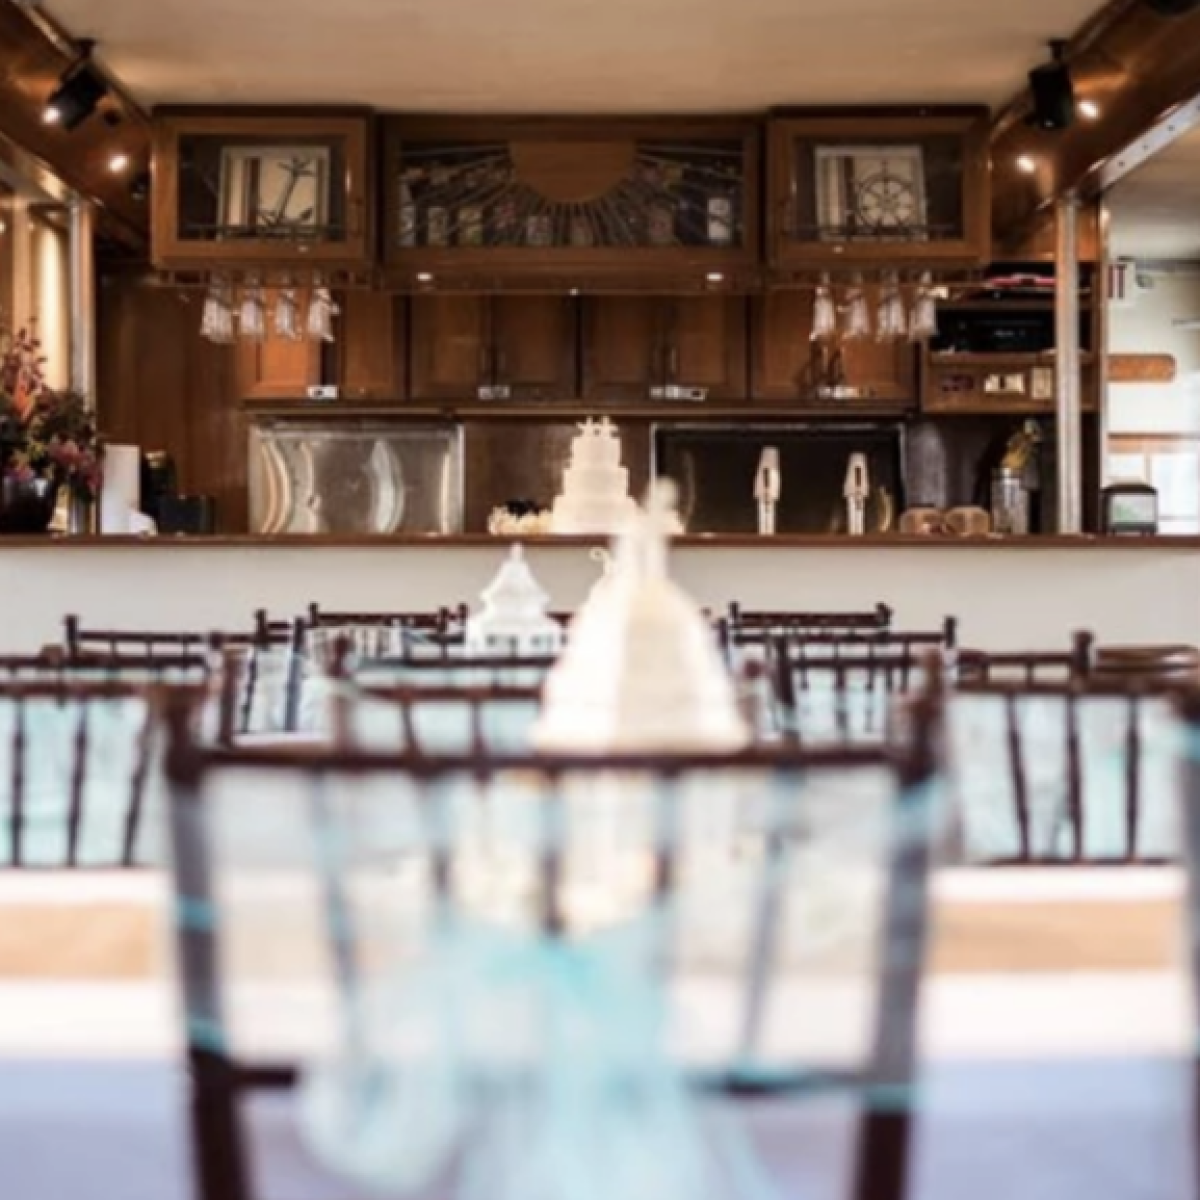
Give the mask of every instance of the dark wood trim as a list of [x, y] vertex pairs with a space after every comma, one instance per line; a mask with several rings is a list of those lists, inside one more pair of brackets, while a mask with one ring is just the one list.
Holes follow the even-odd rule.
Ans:
[[[1032, 103], [1027, 90], [1018, 94], [997, 117], [992, 134], [994, 234], [1001, 243], [1017, 240], [1041, 212], [1059, 196], [1074, 189], [1088, 199], [1151, 152], [1161, 148], [1200, 121], [1200, 9], [1175, 18], [1157, 14], [1140, 0], [1112, 0], [1069, 41], [1065, 56], [1072, 69], [1078, 96], [1094, 100], [1102, 110], [1098, 120], [1079, 119], [1066, 131], [1050, 133], [1032, 128], [1024, 121]], [[1025, 175], [1016, 165], [1018, 157], [1028, 154], [1039, 162], [1038, 172]]]
[[961, 138], [963, 152], [962, 237], [953, 241], [920, 243], [921, 263], [931, 268], [979, 265], [990, 258], [990, 175], [988, 169], [988, 109], [980, 106], [953, 107], [772, 110], [766, 125], [765, 260], [776, 270], [796, 267], [834, 271], [913, 266], [916, 261], [912, 244], [798, 243], [788, 229], [794, 184], [794, 140], [799, 136], [820, 140], [863, 139], [875, 136], [904, 136], [953, 135]]
[[[300, 548], [326, 549], [399, 548], [475, 549], [500, 547], [517, 542], [540, 550], [609, 544], [610, 539], [603, 536], [529, 536], [509, 537], [480, 534], [444, 535], [232, 535], [206, 536], [72, 536], [68, 535], [6, 536], [0, 539], [0, 560], [5, 550], [93, 550], [97, 549], [192, 550], [231, 548], [294, 550]], [[686, 549], [740, 549], [770, 552], [794, 550], [905, 551], [916, 549], [963, 551], [1037, 552], [1050, 550], [1185, 553], [1200, 551], [1200, 536], [1165, 535], [1137, 537], [1090, 535], [1065, 535], [941, 537], [895, 534], [854, 537], [834, 535], [687, 535], [671, 539], [673, 545]]]
[[[44, 124], [41, 118], [42, 108], [73, 58], [49, 38], [30, 13], [12, 0], [0, 0], [0, 134], [25, 150], [73, 190], [93, 201], [99, 209], [99, 233], [140, 249], [148, 239], [149, 215], [146, 203], [132, 198], [129, 182], [150, 168], [150, 127], [148, 117], [116, 88], [100, 104], [100, 111], [72, 132]], [[107, 166], [112, 155], [120, 150], [130, 157], [130, 165], [121, 175], [114, 175]]]
[[[375, 140], [372, 118], [360, 109], [347, 116], [322, 109], [290, 109], [283, 115], [269, 115], [263, 110], [225, 116], [207, 107], [170, 114], [156, 109], [153, 125], [153, 156], [155, 172], [153, 199], [154, 225], [153, 257], [156, 267], [203, 267], [252, 269], [262, 266], [320, 270], [342, 267], [353, 270], [375, 261]], [[178, 172], [180, 140], [188, 136], [342, 141], [345, 161], [341, 180], [331, 180], [331, 186], [345, 188], [347, 229], [343, 241], [311, 245], [260, 241], [230, 242], [195, 241], [181, 237], [178, 231], [179, 182]]]

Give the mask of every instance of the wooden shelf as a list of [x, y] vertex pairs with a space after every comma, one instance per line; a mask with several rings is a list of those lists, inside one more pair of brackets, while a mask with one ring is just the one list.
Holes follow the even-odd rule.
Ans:
[[[939, 311], [952, 312], [968, 311], [973, 312], [985, 311], [992, 312], [1034, 312], [1043, 313], [1053, 309], [1055, 300], [1053, 294], [1042, 298], [1007, 299], [997, 300], [987, 298], [971, 299], [938, 300], [937, 305]], [[1080, 307], [1085, 310], [1092, 308], [1092, 301], [1090, 297], [1080, 299]]]
[[805, 408], [796, 404], [744, 405], [694, 403], [658, 404], [562, 402], [516, 405], [499, 402], [491, 404], [466, 401], [437, 407], [382, 401], [369, 404], [295, 401], [249, 402], [242, 407], [250, 417], [332, 420], [370, 417], [414, 421], [445, 421], [468, 420], [566, 421], [606, 415], [616, 421], [743, 422], [806, 422], [815, 419], [901, 419], [905, 414], [884, 404], [861, 402]]
[[[929, 365], [936, 367], [985, 367], [990, 366], [1003, 367], [1007, 366], [1016, 367], [1042, 366], [1053, 365], [1057, 357], [1057, 352], [1053, 350], [1040, 352], [1024, 353], [1007, 352], [987, 353], [932, 352], [928, 356]], [[1085, 365], [1093, 363], [1096, 355], [1090, 351], [1083, 351], [1080, 355], [1080, 362]]]

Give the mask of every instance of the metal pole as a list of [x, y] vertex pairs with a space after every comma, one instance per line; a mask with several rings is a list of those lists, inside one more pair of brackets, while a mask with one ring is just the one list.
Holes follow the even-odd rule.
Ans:
[[1113, 262], [1111, 250], [1111, 227], [1112, 215], [1109, 201], [1106, 192], [1099, 201], [1098, 223], [1099, 241], [1095, 279], [1092, 286], [1093, 310], [1093, 327], [1097, 397], [1096, 476], [1103, 486], [1109, 482], [1108, 460], [1109, 418], [1109, 368], [1110, 324], [1109, 273]]
[[1055, 305], [1058, 532], [1065, 534], [1076, 534], [1082, 532], [1082, 461], [1079, 274], [1078, 247], [1078, 198], [1072, 191], [1058, 200], [1056, 207], [1056, 301]]
[[70, 202], [69, 251], [69, 347], [70, 387], [95, 402], [95, 334], [96, 312], [93, 211], [90, 203], [76, 195]]

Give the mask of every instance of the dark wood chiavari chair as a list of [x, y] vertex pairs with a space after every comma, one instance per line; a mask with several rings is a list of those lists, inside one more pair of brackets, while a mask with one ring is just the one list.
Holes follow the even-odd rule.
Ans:
[[762, 644], [773, 636], [795, 632], [828, 633], [881, 632], [891, 628], [893, 610], [881, 602], [872, 609], [859, 611], [747, 610], [736, 602], [731, 602], [725, 615], [716, 618], [713, 623], [722, 648], [728, 652], [735, 646]]
[[766, 643], [766, 659], [759, 671], [769, 685], [765, 719], [758, 723], [770, 734], [797, 745], [816, 740], [834, 741], [885, 740], [892, 735], [892, 715], [899, 700], [940, 680], [952, 658], [953, 625], [949, 622], [941, 633], [822, 635], [807, 636], [777, 635]]
[[260, 609], [254, 612], [251, 630], [211, 632], [85, 628], [76, 614], [64, 618], [64, 641], [60, 650], [70, 662], [79, 666], [90, 665], [100, 659], [126, 658], [143, 660], [149, 678], [158, 674], [157, 662], [219, 652], [226, 648], [245, 651], [245, 669], [239, 673], [242, 689], [239, 705], [238, 725], [242, 732], [249, 732], [258, 719], [264, 677], [269, 662], [282, 657], [282, 683], [279, 700], [280, 717], [264, 719], [287, 729], [295, 728], [303, 670], [304, 622], [300, 619], [289, 621], [271, 620], [266, 610]]
[[427, 755], [453, 753], [483, 755], [501, 750], [528, 749], [528, 737], [541, 707], [541, 688], [502, 683], [466, 684], [371, 685], [356, 681], [335, 687], [330, 694], [330, 730], [333, 743], [344, 750], [381, 745]]
[[958, 680], [976, 682], [1001, 682], [1006, 681], [1030, 684], [1035, 682], [1086, 678], [1093, 672], [1095, 657], [1095, 635], [1085, 630], [1073, 634], [1071, 648], [1063, 651], [1001, 652], [961, 649], [955, 654], [954, 671]]
[[51, 647], [35, 655], [0, 655], [0, 678], [12, 681], [51, 681], [55, 680], [131, 682], [203, 682], [213, 668], [213, 651], [202, 653], [153, 655], [88, 653], [82, 656], [70, 656], [59, 647]]
[[[1181, 755], [1181, 829], [1182, 857], [1186, 872], [1186, 911], [1189, 980], [1195, 1009], [1200, 1010], [1200, 688], [1191, 681], [1179, 688], [1175, 698], [1175, 708], [1183, 725], [1184, 742]], [[1200, 1058], [1193, 1054], [1191, 1072], [1192, 1138], [1200, 1137]], [[1193, 1195], [1200, 1195], [1200, 1157], [1195, 1157]]]
[[[252, 1200], [244, 1108], [252, 1096], [295, 1089], [303, 1070], [298, 1062], [263, 1061], [234, 1046], [225, 1022], [228, 960], [221, 947], [230, 930], [219, 911], [221, 863], [213, 854], [214, 808], [220, 788], [236, 778], [260, 797], [280, 797], [279, 786], [292, 788], [302, 811], [326, 821], [333, 808], [313, 799], [335, 781], [353, 781], [349, 797], [380, 781], [421, 799], [429, 829], [444, 829], [436, 798], [460, 779], [475, 789], [518, 774], [523, 788], [540, 787], [548, 836], [533, 853], [540, 885], [532, 913], [542, 938], [554, 940], [567, 930], [562, 899], [566, 870], [560, 846], [549, 830], [561, 830], [562, 801], [572, 777], [595, 778], [599, 764], [593, 756], [466, 755], [440, 758], [305, 748], [236, 750], [199, 746], [191, 736], [190, 697], [176, 697], [168, 708], [170, 807], [178, 969], [185, 999], [192, 1144], [199, 1200]], [[938, 775], [938, 700], [928, 695], [913, 704], [909, 740], [903, 748], [850, 747], [694, 756], [644, 755], [605, 758], [602, 770], [654, 781], [661, 829], [669, 826], [683, 780], [701, 778], [708, 789], [724, 772], [744, 781], [749, 771], [772, 778], [779, 825], [765, 830], [759, 873], [772, 871], [794, 828], [802, 789], [825, 772], [841, 780], [862, 771], [888, 771], [894, 791], [883, 803], [890, 835], [880, 853], [886, 885], [880, 893], [879, 934], [887, 951], [872, 958], [875, 1022], [862, 1062], [844, 1070], [756, 1069], [765, 1003], [781, 931], [777, 907], [760, 899], [773, 889], [756, 887], [746, 975], [737, 986], [741, 1036], [735, 1060], [687, 1077], [696, 1090], [743, 1102], [794, 1096], [827, 1087], [848, 1089], [860, 1104], [853, 1200], [901, 1200], [907, 1192], [911, 1122], [909, 1099], [917, 1060], [917, 1018], [924, 959], [930, 843], [922, 802]], [[324, 929], [314, 933], [329, 943], [335, 978], [343, 999], [358, 994], [362, 962], [343, 863], [324, 870], [319, 886], [325, 901]], [[645, 844], [653, 866], [652, 900], [670, 899], [680, 877], [673, 844], [653, 837]], [[430, 859], [433, 897], [449, 898], [454, 888], [453, 847], [436, 833], [422, 852]], [[350, 844], [339, 831], [333, 833], [337, 845]]]
[[[126, 868], [149, 865], [145, 838], [149, 806], [154, 797], [160, 741], [155, 689], [143, 683], [115, 680], [83, 680], [67, 677], [0, 681], [0, 867], [48, 869], [77, 868]], [[206, 690], [202, 686], [175, 684], [176, 692], [198, 706]]]
[[396, 626], [417, 630], [442, 632], [465, 625], [468, 614], [468, 607], [464, 602], [454, 607], [442, 606], [434, 610], [416, 611], [331, 611], [322, 609], [317, 602], [310, 602], [307, 609], [307, 620], [310, 627]]
[[[1068, 676], [1048, 681], [959, 679], [946, 697], [948, 760], [966, 858], [996, 865], [1068, 865], [1149, 863], [1174, 857], [1174, 760], [1172, 701], [1186, 686], [1169, 679]], [[1056, 667], [1069, 671], [1074, 659], [1065, 655]]]
[[542, 682], [557, 660], [556, 656], [468, 652], [391, 656], [362, 659], [356, 654], [352, 639], [340, 636], [335, 641], [325, 666], [327, 675], [332, 679], [355, 680], [365, 685], [460, 686], [477, 686], [491, 684], [533, 686]]

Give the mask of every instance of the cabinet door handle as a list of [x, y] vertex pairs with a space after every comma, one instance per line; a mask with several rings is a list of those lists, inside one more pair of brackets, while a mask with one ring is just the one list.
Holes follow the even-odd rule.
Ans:
[[478, 372], [480, 384], [490, 384], [492, 381], [492, 349], [485, 344], [480, 346]]
[[507, 371], [507, 358], [502, 348], [494, 347], [492, 351], [492, 373], [494, 382], [502, 382]]
[[671, 373], [671, 348], [665, 341], [658, 346], [656, 354], [656, 366], [655, 375], [657, 381], [664, 384], [670, 381]]
[[672, 383], [678, 382], [679, 354], [677, 346], [673, 345], [667, 349], [666, 362], [667, 364], [666, 369], [668, 381]]

